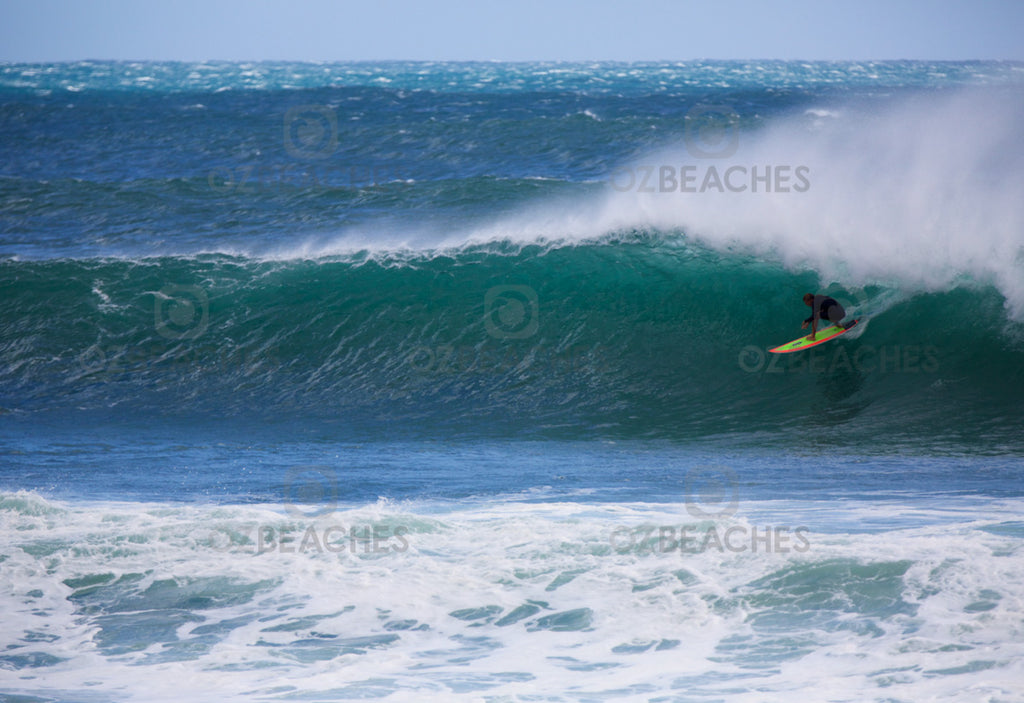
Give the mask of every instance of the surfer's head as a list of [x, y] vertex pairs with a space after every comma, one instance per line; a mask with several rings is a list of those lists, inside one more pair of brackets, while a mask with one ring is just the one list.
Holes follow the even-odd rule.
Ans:
[[814, 297], [813, 293], [806, 293], [803, 297], [803, 301], [806, 305], [811, 306], [813, 305]]

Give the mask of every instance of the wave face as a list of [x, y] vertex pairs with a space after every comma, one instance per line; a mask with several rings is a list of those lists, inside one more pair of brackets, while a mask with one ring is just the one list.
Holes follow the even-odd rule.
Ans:
[[[809, 425], [866, 444], [879, 437], [934, 442], [1015, 442], [1024, 401], [1023, 342], [994, 287], [979, 287], [910, 295], [897, 288], [824, 286], [820, 277], [740, 254], [726, 255], [676, 239], [639, 236], [570, 246], [468, 247], [442, 255], [276, 262], [211, 255], [182, 259], [5, 262], [1, 323], [10, 333], [2, 354], [4, 408], [15, 415], [71, 411], [89, 416], [222, 416], [323, 420], [360, 430], [402, 427], [422, 432], [511, 433], [688, 437], [803, 433]], [[799, 324], [808, 312], [799, 297], [808, 290], [825, 290], [866, 322], [843, 338], [801, 355], [771, 356], [766, 350], [800, 334]]]
[[[12, 419], [72, 412], [83, 424], [151, 416], [324, 422], [361, 432], [707, 437], [720, 435], [789, 442], [812, 426], [863, 445], [886, 440], [928, 445], [1020, 447], [1024, 296], [1024, 152], [1017, 129], [1024, 111], [1021, 65], [1010, 63], [873, 63], [701, 62], [682, 64], [81, 64], [0, 66], [0, 291], [0, 403]], [[765, 351], [798, 335], [806, 291], [828, 291], [865, 322], [854, 332], [809, 354], [778, 359]]]

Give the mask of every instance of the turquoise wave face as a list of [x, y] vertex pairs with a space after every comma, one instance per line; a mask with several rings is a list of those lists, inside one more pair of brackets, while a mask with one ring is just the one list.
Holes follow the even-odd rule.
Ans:
[[[831, 442], [893, 440], [968, 446], [978, 440], [1016, 443], [1024, 400], [1019, 329], [1008, 321], [999, 292], [981, 285], [913, 296], [888, 288], [842, 289], [749, 256], [725, 255], [665, 237], [639, 236], [571, 246], [471, 246], [440, 254], [276, 262], [219, 256], [122, 260], [4, 262], [0, 324], [7, 334], [0, 358], [2, 396], [7, 413], [75, 413], [129, 418], [136, 416], [303, 418], [365, 429], [510, 435], [707, 437], [728, 435], [788, 442], [806, 436]], [[766, 350], [797, 336], [808, 309], [800, 302], [804, 292], [824, 290], [863, 322], [843, 338], [801, 354], [776, 357]]]

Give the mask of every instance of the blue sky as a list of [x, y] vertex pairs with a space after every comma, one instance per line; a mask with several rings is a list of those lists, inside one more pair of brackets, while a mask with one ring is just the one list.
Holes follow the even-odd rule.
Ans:
[[703, 0], [694, 3], [688, 0], [383, 0], [295, 0], [286, 3], [263, 0], [0, 0], [0, 61], [59, 61], [85, 59], [177, 60], [657, 60], [755, 58], [800, 59], [1024, 59], [1024, 1], [1016, 0]]

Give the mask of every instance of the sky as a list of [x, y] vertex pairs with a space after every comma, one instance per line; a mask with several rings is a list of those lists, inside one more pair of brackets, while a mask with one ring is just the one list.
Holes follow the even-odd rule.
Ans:
[[0, 60], [22, 62], [71, 61], [85, 59], [146, 60], [294, 60], [327, 61], [376, 60], [597, 60], [642, 61], [702, 59], [876, 60], [897, 59], [951, 60], [982, 59], [1024, 60], [1024, 0], [491, 0], [174, 0], [0, 0]]

